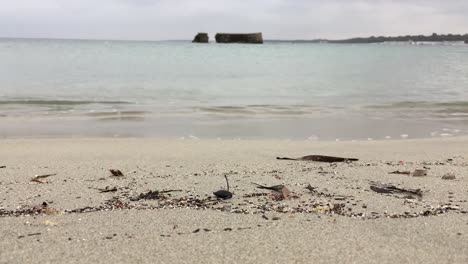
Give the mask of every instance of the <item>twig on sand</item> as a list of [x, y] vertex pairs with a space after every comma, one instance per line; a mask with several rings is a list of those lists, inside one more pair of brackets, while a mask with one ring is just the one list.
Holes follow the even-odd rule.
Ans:
[[326, 162], [330, 163], [339, 162], [345, 162], [358, 161], [358, 159], [354, 158], [347, 158], [330, 156], [318, 155], [307, 155], [309, 156], [305, 156], [298, 158], [278, 157], [275, 159], [282, 160], [288, 160], [303, 161], [307, 161]]
[[46, 183], [49, 182], [45, 179], [51, 176], [54, 176], [58, 174], [46, 174], [44, 175], [34, 175], [36, 176], [29, 181], [41, 183]]
[[253, 182], [251, 183], [257, 186], [257, 188], [262, 189], [266, 189], [275, 191], [279, 192], [283, 191], [281, 190], [286, 186], [282, 185], [267, 186], [261, 185]]

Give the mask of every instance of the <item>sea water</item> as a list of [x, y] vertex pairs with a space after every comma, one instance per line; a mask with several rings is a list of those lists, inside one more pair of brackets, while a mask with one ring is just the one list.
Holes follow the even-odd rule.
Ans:
[[321, 44], [285, 42], [267, 42], [261, 45], [227, 44], [194, 44], [187, 41], [163, 41], [159, 42], [25, 39], [0, 39], [0, 137], [135, 136], [201, 138], [250, 138], [350, 140], [355, 139], [414, 138], [468, 135], [468, 45]]

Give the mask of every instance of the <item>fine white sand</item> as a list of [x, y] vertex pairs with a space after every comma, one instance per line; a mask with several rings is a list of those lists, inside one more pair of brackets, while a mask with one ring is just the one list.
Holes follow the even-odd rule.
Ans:
[[[4, 140], [0, 142], [0, 170], [0, 263], [252, 263], [468, 263], [468, 138], [358, 142], [264, 141], [129, 139], [52, 139]], [[299, 157], [312, 154], [360, 158], [358, 162], [333, 164], [313, 162], [276, 160], [276, 156]], [[380, 194], [369, 189], [371, 182], [389, 183], [402, 188], [421, 189], [423, 194], [421, 198], [404, 194]], [[272, 191], [257, 189], [251, 182], [267, 185], [284, 184], [290, 191], [290, 199], [276, 200], [280, 196]], [[216, 201], [211, 192], [225, 188], [224, 174], [228, 176], [234, 197], [230, 200]], [[178, 189], [155, 200], [137, 199], [140, 194], [150, 191]], [[419, 177], [388, 173], [394, 171], [410, 171], [427, 169], [427, 176]], [[56, 174], [45, 179], [46, 183], [30, 182], [34, 175]], [[124, 177], [110, 177], [109, 168], [122, 170]], [[455, 173], [455, 180], [441, 179], [445, 173]], [[108, 187], [117, 191], [102, 193], [98, 190]], [[310, 184], [317, 191], [313, 194], [305, 188]]]

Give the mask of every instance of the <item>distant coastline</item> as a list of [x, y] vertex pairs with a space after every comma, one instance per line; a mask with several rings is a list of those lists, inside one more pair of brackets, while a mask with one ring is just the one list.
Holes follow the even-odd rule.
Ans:
[[353, 44], [357, 44], [393, 42], [464, 42], [468, 44], [468, 34], [460, 35], [462, 34], [445, 34], [439, 35], [434, 33], [431, 35], [416, 35], [394, 36], [382, 36], [360, 37], [338, 40], [321, 39], [303, 40], [269, 40], [269, 42], [284, 42], [307, 43], [332, 43]]

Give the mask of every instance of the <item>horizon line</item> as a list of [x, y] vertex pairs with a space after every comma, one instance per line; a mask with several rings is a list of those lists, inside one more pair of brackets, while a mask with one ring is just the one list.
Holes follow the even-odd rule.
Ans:
[[[153, 39], [116, 39], [94, 38], [75, 38], [53, 37], [18, 37], [0, 36], [0, 40], [6, 39], [15, 40], [15, 39], [20, 40], [64, 40], [87, 41], [104, 41], [141, 42], [160, 42], [183, 41], [192, 41], [192, 39], [163, 39], [157, 40]], [[402, 37], [411, 36], [431, 36], [432, 34], [427, 35], [425, 34], [413, 34], [409, 35], [408, 34], [404, 35], [371, 35], [366, 37], [360, 36], [345, 38], [336, 39], [334, 38], [309, 38], [299, 39], [301, 38], [293, 39], [280, 39], [282, 38], [274, 39], [269, 39], [265, 38], [264, 41], [339, 41], [359, 38], [382, 37], [393, 37], [404, 36]], [[459, 35], [464, 36], [468, 35], [468, 33], [463, 34], [461, 33], [435, 33], [438, 35]]]

